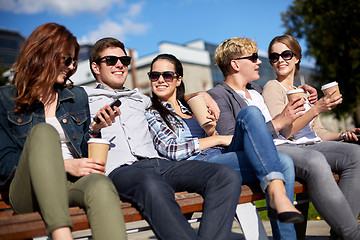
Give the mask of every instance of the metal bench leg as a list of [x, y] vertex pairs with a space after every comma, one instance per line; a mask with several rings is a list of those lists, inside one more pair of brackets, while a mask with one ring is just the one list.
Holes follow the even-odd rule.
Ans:
[[252, 203], [245, 203], [243, 204], [238, 204], [236, 210], [236, 218], [239, 222], [241, 228], [246, 240], [268, 240], [268, 238], [265, 230], [257, 210], [255, 205]]
[[299, 240], [305, 240], [306, 234], [307, 221], [309, 204], [309, 198], [307, 193], [298, 193], [300, 194], [296, 194], [296, 196], [295, 207], [303, 214], [305, 219], [304, 222], [298, 224], [294, 224], [296, 232], [297, 238]]

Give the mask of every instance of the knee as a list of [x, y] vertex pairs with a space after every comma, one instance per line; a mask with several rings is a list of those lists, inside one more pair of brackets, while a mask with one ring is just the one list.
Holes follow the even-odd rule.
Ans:
[[[129, 176], [130, 180], [127, 186], [123, 189], [122, 193], [126, 192], [125, 195], [130, 196], [137, 199], [142, 198], [140, 199], [147, 198], [145, 199], [154, 198], [168, 198], [169, 196], [173, 197], [175, 192], [171, 186], [165, 181], [163, 177], [158, 174], [155, 174], [151, 171], [143, 171], [139, 174], [134, 176]], [[121, 182], [117, 183], [121, 185]]]
[[85, 180], [88, 181], [87, 188], [86, 190], [87, 194], [92, 194], [102, 196], [110, 194], [113, 195], [118, 195], [116, 190], [113, 184], [109, 178], [103, 175], [99, 174], [89, 174], [89, 175], [82, 177], [87, 179]]
[[217, 170], [215, 175], [214, 176], [214, 180], [218, 183], [216, 184], [220, 184], [222, 183], [232, 189], [240, 189], [241, 187], [241, 177], [238, 172], [231, 168], [227, 166], [219, 164], [216, 164], [218, 169]]
[[296, 169], [296, 176], [301, 178], [305, 180], [308, 179], [325, 179], [327, 175], [332, 177], [332, 173], [331, 168], [324, 156], [321, 154], [312, 154], [309, 156], [307, 156], [307, 158], [297, 164]]
[[247, 106], [241, 110], [237, 116], [237, 121], [245, 120], [246, 121], [253, 121], [260, 120], [263, 122], [265, 121], [262, 113], [258, 107], [254, 106]]
[[251, 116], [263, 116], [259, 108], [255, 106], [248, 106], [244, 108], [239, 112], [239, 113], [237, 117], [238, 118], [243, 118], [250, 115]]
[[52, 125], [45, 123], [41, 123], [36, 125], [30, 130], [28, 137], [29, 138], [34, 138], [38, 140], [39, 141], [44, 140], [44, 142], [48, 142], [50, 138], [51, 139], [59, 138], [59, 135], [57, 131]]
[[154, 176], [151, 172], [149, 175], [147, 174], [142, 175], [140, 179], [139, 177], [136, 182], [136, 187], [139, 191], [140, 193], [148, 196], [150, 195], [157, 196], [161, 196], [165, 197], [165, 195], [171, 195], [171, 197], [174, 193], [174, 191], [170, 186], [163, 178], [159, 176]]
[[255, 115], [262, 116], [262, 114], [259, 108], [255, 106], [248, 106], [244, 108], [239, 112], [240, 117], [241, 116], [248, 115], [252, 115], [257, 116]]
[[90, 174], [83, 177], [87, 183], [82, 190], [84, 194], [84, 202], [85, 206], [89, 211], [89, 208], [103, 209], [106, 208], [118, 206], [120, 202], [119, 196], [115, 188], [110, 179], [103, 175], [97, 174]]
[[321, 156], [316, 157], [314, 156], [315, 157], [310, 157], [305, 165], [307, 168], [307, 169], [311, 171], [312, 169], [314, 172], [318, 172], [321, 171], [325, 169], [327, 169], [331, 170], [330, 166], [325, 157], [323, 156], [319, 157]]

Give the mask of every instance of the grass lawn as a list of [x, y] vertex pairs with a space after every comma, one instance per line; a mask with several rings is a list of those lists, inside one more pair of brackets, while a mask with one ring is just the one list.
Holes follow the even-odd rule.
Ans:
[[[312, 203], [310, 202], [308, 214], [308, 220], [320, 220], [321, 218], [317, 211], [315, 209]], [[257, 208], [258, 207], [265, 207], [266, 205], [266, 204], [265, 200], [259, 200], [254, 202]], [[268, 220], [267, 211], [260, 211], [259, 214], [262, 220]]]

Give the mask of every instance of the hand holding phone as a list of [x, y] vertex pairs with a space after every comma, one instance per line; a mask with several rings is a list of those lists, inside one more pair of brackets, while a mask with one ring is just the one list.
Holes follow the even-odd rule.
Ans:
[[[117, 100], [110, 104], [109, 106], [114, 110], [114, 106], [115, 106], [119, 107], [121, 104], [121, 102], [118, 98]], [[97, 123], [100, 123], [101, 122], [97, 115], [92, 119]], [[106, 109], [105, 111], [109, 114], [109, 113]]]

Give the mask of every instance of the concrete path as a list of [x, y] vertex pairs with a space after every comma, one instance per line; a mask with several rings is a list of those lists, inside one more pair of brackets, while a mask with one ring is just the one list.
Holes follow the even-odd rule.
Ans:
[[[312, 221], [308, 221], [307, 225], [306, 240], [327, 240], [329, 236], [329, 232], [330, 228], [326, 222], [322, 220], [316, 220]], [[143, 232], [137, 233], [133, 233], [128, 235], [128, 240], [153, 240], [157, 239], [151, 230]], [[231, 236], [229, 240], [241, 240], [245, 238], [242, 233], [238, 223], [234, 220]], [[147, 226], [146, 221], [140, 221], [136, 222], [127, 224], [127, 228], [133, 228]], [[271, 227], [269, 221], [263, 221], [264, 226], [269, 237], [269, 240], [273, 240], [272, 239]], [[193, 228], [198, 228], [199, 223], [192, 224]]]
[[[326, 222], [322, 220], [312, 220], [307, 222], [306, 240], [328, 240], [330, 228]], [[146, 231], [128, 234], [128, 240], [155, 240], [157, 239], [154, 234], [150, 229]], [[234, 221], [231, 235], [229, 240], [243, 240], [245, 239], [243, 234], [238, 223]], [[91, 233], [89, 229], [84, 231], [74, 232], [73, 234], [76, 240], [91, 240]], [[145, 220], [125, 224], [127, 229], [133, 229], [145, 227], [149, 227]], [[272, 235], [270, 223], [269, 221], [263, 221], [264, 226], [268, 236], [270, 240], [272, 240]], [[196, 229], [199, 227], [199, 223], [192, 223], [192, 227]], [[35, 240], [44, 240], [48, 238], [38, 238]]]

